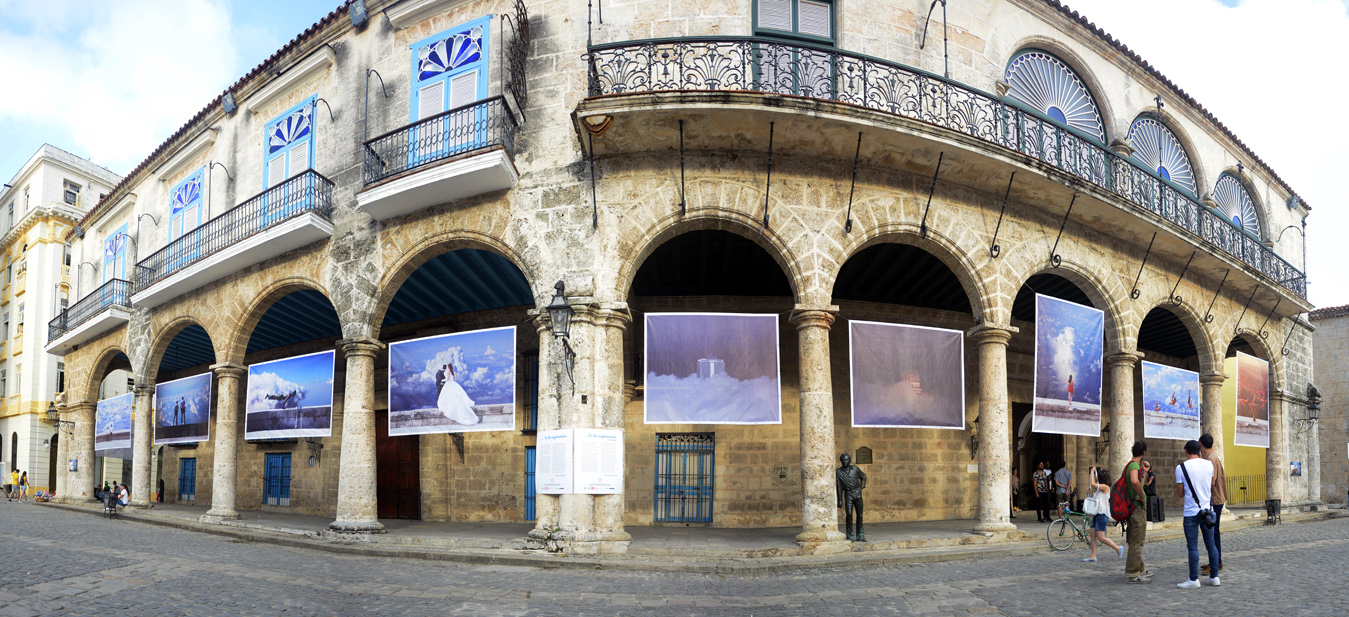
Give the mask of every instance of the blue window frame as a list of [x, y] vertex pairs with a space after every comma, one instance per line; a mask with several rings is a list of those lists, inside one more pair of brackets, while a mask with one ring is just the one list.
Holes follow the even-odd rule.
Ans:
[[264, 503], [268, 505], [289, 506], [291, 475], [291, 453], [270, 453], [266, 455]]
[[128, 280], [126, 273], [127, 258], [126, 253], [127, 225], [125, 224], [116, 230], [105, 240], [103, 275], [102, 279], [104, 283], [114, 279]]
[[262, 220], [263, 225], [285, 218], [307, 205], [313, 198], [312, 176], [296, 183], [287, 180], [313, 167], [315, 147], [315, 128], [313, 122], [317, 96], [313, 95], [278, 116], [267, 123], [264, 138], [264, 190], [286, 183], [286, 187], [265, 193]]
[[180, 459], [179, 490], [178, 501], [196, 501], [196, 458]]
[[754, 30], [756, 35], [797, 38], [816, 43], [833, 45], [835, 41], [835, 24], [833, 0], [754, 0]]
[[[490, 21], [489, 15], [423, 39], [411, 45], [411, 88], [410, 123], [417, 123], [447, 111], [458, 109], [482, 99], [488, 91]], [[417, 128], [409, 138], [409, 155], [414, 165], [428, 159], [441, 158], [451, 151], [468, 151], [485, 139], [485, 131], [475, 128], [481, 126], [482, 110], [469, 109], [462, 112], [441, 116]]]
[[525, 414], [523, 431], [528, 432], [536, 431], [538, 424], [538, 372], [539, 364], [537, 355], [525, 356], [525, 372], [522, 386], [524, 397], [524, 414]]
[[170, 243], [182, 238], [188, 239], [173, 247], [167, 256], [172, 269], [193, 260], [200, 254], [200, 233], [198, 229], [202, 222], [205, 188], [205, 170], [204, 166], [189, 174], [170, 190]]
[[536, 488], [535, 484], [536, 470], [536, 447], [532, 446], [525, 447], [526, 459], [525, 490], [525, 517], [527, 521], [536, 521]]
[[713, 433], [689, 433], [685, 434], [657, 434], [656, 454], [655, 503], [654, 522], [711, 523], [714, 491], [715, 439]]

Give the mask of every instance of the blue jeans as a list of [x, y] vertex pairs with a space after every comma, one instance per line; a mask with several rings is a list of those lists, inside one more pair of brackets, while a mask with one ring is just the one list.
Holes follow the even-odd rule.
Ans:
[[[1184, 516], [1184, 529], [1188, 552], [1189, 580], [1197, 581], [1199, 577], [1199, 564], [1198, 537], [1202, 530], [1204, 542], [1211, 564], [1219, 564], [1218, 554], [1214, 540], [1214, 528], [1202, 529], [1199, 516]], [[1217, 569], [1210, 571], [1210, 577], [1218, 577]]]
[[[1218, 517], [1218, 523], [1216, 523], [1213, 529], [1214, 545], [1219, 558], [1218, 565], [1221, 565], [1222, 561], [1221, 552], [1222, 554], [1221, 545], [1220, 518], [1224, 508], [1223, 504], [1211, 506]], [[1210, 567], [1215, 564], [1210, 563]]]

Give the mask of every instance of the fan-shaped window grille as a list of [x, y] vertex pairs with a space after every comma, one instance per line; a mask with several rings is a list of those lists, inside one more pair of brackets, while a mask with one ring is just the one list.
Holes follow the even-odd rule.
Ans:
[[1104, 144], [1105, 138], [1103, 122], [1099, 110], [1086, 86], [1073, 70], [1056, 57], [1040, 51], [1027, 51], [1015, 56], [1006, 69], [1005, 79], [1009, 87], [1007, 96], [1038, 110], [1058, 122], [1079, 130]]
[[1162, 177], [1189, 191], [1193, 195], [1197, 194], [1197, 185], [1190, 159], [1174, 134], [1155, 118], [1146, 116], [1135, 120], [1130, 128], [1129, 139], [1134, 149], [1132, 157], [1138, 163], [1155, 171]]
[[1254, 202], [1240, 181], [1232, 175], [1224, 174], [1217, 181], [1214, 191], [1214, 198], [1218, 205], [1218, 210], [1221, 215], [1237, 227], [1243, 229], [1257, 239], [1262, 237], [1261, 230]]

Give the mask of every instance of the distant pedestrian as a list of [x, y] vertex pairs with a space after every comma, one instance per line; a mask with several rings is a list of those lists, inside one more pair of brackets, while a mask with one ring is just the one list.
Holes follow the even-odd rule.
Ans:
[[[1069, 501], [1071, 493], [1070, 489], [1072, 481], [1072, 472], [1067, 468], [1066, 461], [1059, 460], [1059, 468], [1053, 475], [1056, 504], [1062, 504]], [[1063, 517], [1063, 506], [1059, 505], [1058, 510], [1059, 517]]]
[[1019, 473], [1019, 469], [1012, 469], [1011, 476], [1011, 491], [1010, 518], [1014, 519], [1016, 518], [1015, 514], [1018, 510], [1017, 504], [1018, 500], [1020, 483]]
[[1163, 500], [1157, 495], [1156, 486], [1156, 475], [1148, 461], [1141, 461], [1141, 476], [1147, 512], [1147, 522], [1160, 522], [1164, 519], [1163, 512]]
[[[1117, 559], [1122, 559], [1125, 555], [1124, 549], [1107, 537], [1106, 531], [1110, 521], [1109, 513], [1096, 513], [1090, 524], [1092, 530], [1089, 538], [1090, 554], [1088, 558], [1084, 558], [1083, 562], [1097, 562], [1097, 543], [1102, 543], [1112, 548], [1117, 554]], [[1091, 467], [1090, 474], [1092, 494], [1087, 498], [1100, 500], [1108, 510], [1110, 487], [1108, 483], [1109, 478], [1100, 473], [1097, 467]], [[1096, 497], [1100, 494], [1104, 497]]]
[[1037, 470], [1032, 474], [1034, 495], [1036, 500], [1037, 522], [1051, 522], [1051, 505], [1050, 501], [1052, 497], [1051, 484], [1051, 473], [1045, 469], [1045, 463], [1042, 461], [1037, 464]]
[[20, 477], [19, 484], [19, 500], [21, 504], [27, 500], [28, 480], [26, 471], [23, 471]]
[[1127, 465], [1124, 472], [1128, 479], [1126, 493], [1132, 505], [1126, 528], [1126, 542], [1128, 546], [1128, 559], [1126, 563], [1126, 578], [1129, 583], [1146, 584], [1152, 581], [1153, 573], [1146, 570], [1143, 558], [1143, 550], [1146, 538], [1147, 525], [1146, 504], [1142, 483], [1143, 458], [1147, 451], [1146, 441], [1138, 440], [1133, 444], [1131, 452], [1133, 456]]
[[[1217, 520], [1213, 528], [1214, 543], [1218, 557], [1218, 571], [1223, 570], [1223, 561], [1220, 529], [1221, 517], [1227, 498], [1227, 485], [1223, 465], [1221, 459], [1213, 449], [1214, 439], [1210, 434], [1206, 433], [1199, 438], [1202, 449], [1202, 456], [1214, 465], [1214, 474], [1211, 492], [1211, 504]], [[1211, 564], [1207, 564], [1201, 568], [1203, 573], [1210, 574]]]
[[130, 495], [128, 485], [123, 483], [118, 494], [118, 504], [125, 507], [129, 504]]
[[[1213, 539], [1213, 528], [1203, 519], [1211, 509], [1211, 490], [1214, 474], [1213, 463], [1201, 458], [1202, 448], [1201, 443], [1192, 439], [1183, 446], [1188, 458], [1176, 467], [1176, 498], [1184, 500], [1184, 529], [1188, 551], [1189, 579], [1176, 586], [1183, 589], [1200, 588], [1198, 540], [1201, 535], [1211, 563], [1221, 563]], [[1220, 581], [1216, 571], [1210, 571], [1208, 585], [1219, 586]]]
[[11, 471], [9, 477], [9, 481], [5, 486], [5, 492], [7, 497], [7, 501], [12, 501], [18, 488], [19, 474], [17, 469]]

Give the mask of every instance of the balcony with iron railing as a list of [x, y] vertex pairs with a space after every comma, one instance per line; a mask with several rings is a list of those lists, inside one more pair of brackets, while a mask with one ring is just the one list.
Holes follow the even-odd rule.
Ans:
[[503, 96], [495, 96], [438, 114], [367, 140], [364, 144], [363, 177], [365, 188], [357, 194], [358, 205], [379, 220], [410, 213], [432, 205], [513, 187], [519, 178], [514, 164], [515, 138], [518, 128], [516, 116]]
[[[63, 355], [66, 351], [128, 321], [130, 316], [131, 282], [119, 279], [113, 279], [102, 285], [58, 315], [49, 322], [47, 342], [45, 349], [48, 353]], [[16, 339], [16, 346], [20, 344]]]
[[[675, 123], [696, 113], [699, 121], [688, 134], [692, 147], [726, 148], [728, 143], [746, 144], [745, 124], [763, 125], [763, 137], [769, 137], [768, 122], [777, 119], [778, 148], [811, 157], [852, 158], [863, 154], [858, 129], [865, 133], [872, 159], [859, 158], [877, 166], [921, 166], [915, 161], [903, 159], [904, 153], [928, 152], [935, 163], [937, 149], [944, 149], [948, 162], [956, 149], [972, 161], [953, 172], [942, 170], [943, 179], [1002, 192], [1004, 187], [991, 184], [988, 166], [1012, 163], [1041, 171], [1039, 177], [1015, 182], [1028, 193], [1067, 197], [1083, 185], [1090, 198], [1077, 200], [1078, 208], [1095, 208], [1107, 218], [1121, 208], [1186, 241], [1189, 249], [1178, 245], [1153, 249], [1183, 263], [1194, 248], [1212, 256], [1209, 271], [1235, 266], [1279, 295], [1305, 305], [1306, 276], [1269, 247], [1167, 180], [1083, 134], [1018, 103], [915, 68], [826, 47], [755, 37], [689, 37], [592, 45], [587, 56], [589, 97], [577, 107], [578, 132], [600, 125], [611, 134], [582, 147], [605, 155], [650, 150], [653, 142], [679, 143]], [[1131, 235], [1146, 244], [1151, 229]]]
[[131, 299], [137, 306], [152, 307], [245, 268], [331, 236], [331, 222], [333, 182], [314, 170], [305, 170], [251, 198], [188, 232], [136, 264], [134, 294]]

